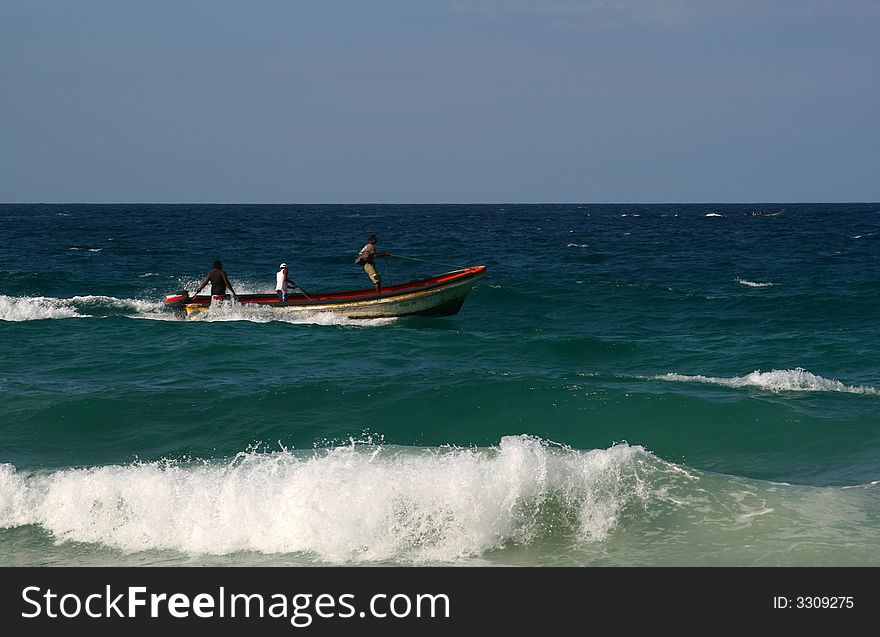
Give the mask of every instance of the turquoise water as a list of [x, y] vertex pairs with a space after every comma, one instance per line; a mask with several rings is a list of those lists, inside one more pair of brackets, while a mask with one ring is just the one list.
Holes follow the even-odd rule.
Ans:
[[[571, 205], [368, 205], [282, 206], [216, 205], [0, 205], [0, 565], [299, 565], [880, 565], [880, 354], [877, 301], [880, 290], [880, 204]], [[218, 306], [200, 320], [180, 320], [162, 308], [163, 295], [185, 287], [192, 292], [219, 257], [238, 292], [269, 292], [281, 261], [306, 291], [370, 287], [354, 256], [371, 232], [379, 235], [378, 249], [406, 257], [379, 260], [385, 283], [393, 284], [467, 265], [489, 266], [455, 317], [355, 321], [331, 317], [282, 318]]]

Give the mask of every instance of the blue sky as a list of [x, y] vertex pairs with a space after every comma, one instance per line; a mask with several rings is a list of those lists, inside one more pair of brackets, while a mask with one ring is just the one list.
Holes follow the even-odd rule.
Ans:
[[0, 202], [239, 202], [270, 203], [415, 202], [769, 202], [880, 201], [880, 3], [875, 0], [510, 0], [445, 1], [435, 0], [0, 0]]

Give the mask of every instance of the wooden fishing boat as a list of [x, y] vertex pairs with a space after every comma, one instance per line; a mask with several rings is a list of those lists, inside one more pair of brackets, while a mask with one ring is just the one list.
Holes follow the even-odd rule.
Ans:
[[[238, 294], [237, 301], [242, 310], [269, 310], [281, 312], [306, 313], [328, 312], [349, 318], [360, 319], [413, 316], [450, 316], [459, 311], [467, 295], [476, 282], [486, 272], [486, 266], [479, 265], [439, 274], [431, 277], [382, 288], [379, 294], [373, 289], [363, 289], [350, 291], [289, 294], [286, 302], [281, 302], [275, 293], [251, 294]], [[189, 316], [207, 311], [211, 308], [212, 297], [208, 295], [189, 296], [188, 292], [183, 290], [166, 296], [164, 302], [166, 307]]]

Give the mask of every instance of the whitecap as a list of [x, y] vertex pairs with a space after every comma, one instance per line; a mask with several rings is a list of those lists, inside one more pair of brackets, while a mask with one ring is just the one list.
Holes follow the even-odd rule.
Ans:
[[775, 284], [771, 282], [755, 282], [740, 278], [736, 278], [734, 281], [739, 284], [749, 287], [755, 287], [759, 288], [762, 287], [769, 287]]
[[414, 563], [455, 562], [511, 544], [527, 544], [546, 531], [539, 519], [543, 507], [562, 512], [573, 526], [574, 542], [595, 543], [610, 538], [627, 507], [644, 508], [652, 498], [664, 496], [645, 482], [649, 476], [665, 475], [665, 464], [640, 447], [621, 443], [606, 449], [578, 451], [525, 435], [504, 437], [494, 448], [432, 448], [388, 447], [356, 443], [313, 451], [243, 452], [227, 462], [157, 462], [20, 473], [11, 465], [0, 465], [0, 529], [36, 524], [59, 542], [87, 542], [127, 552], [169, 550], [192, 555], [226, 555], [246, 551], [268, 554], [305, 553], [335, 564], [395, 561]]
[[744, 376], [727, 378], [698, 375], [686, 375], [675, 373], [669, 373], [652, 377], [656, 380], [713, 384], [735, 388], [752, 387], [774, 392], [789, 391], [816, 392], [839, 392], [874, 395], [880, 395], [880, 390], [870, 386], [849, 386], [839, 381], [823, 378], [799, 367], [794, 369], [784, 370], [772, 370], [768, 372], [762, 372], [758, 370]]

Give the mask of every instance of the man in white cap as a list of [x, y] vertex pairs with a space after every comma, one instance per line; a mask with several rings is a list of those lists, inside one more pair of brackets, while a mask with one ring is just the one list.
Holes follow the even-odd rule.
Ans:
[[287, 302], [287, 291], [290, 284], [288, 277], [288, 268], [286, 263], [281, 263], [279, 267], [280, 268], [276, 275], [276, 294], [277, 292], [279, 302]]

